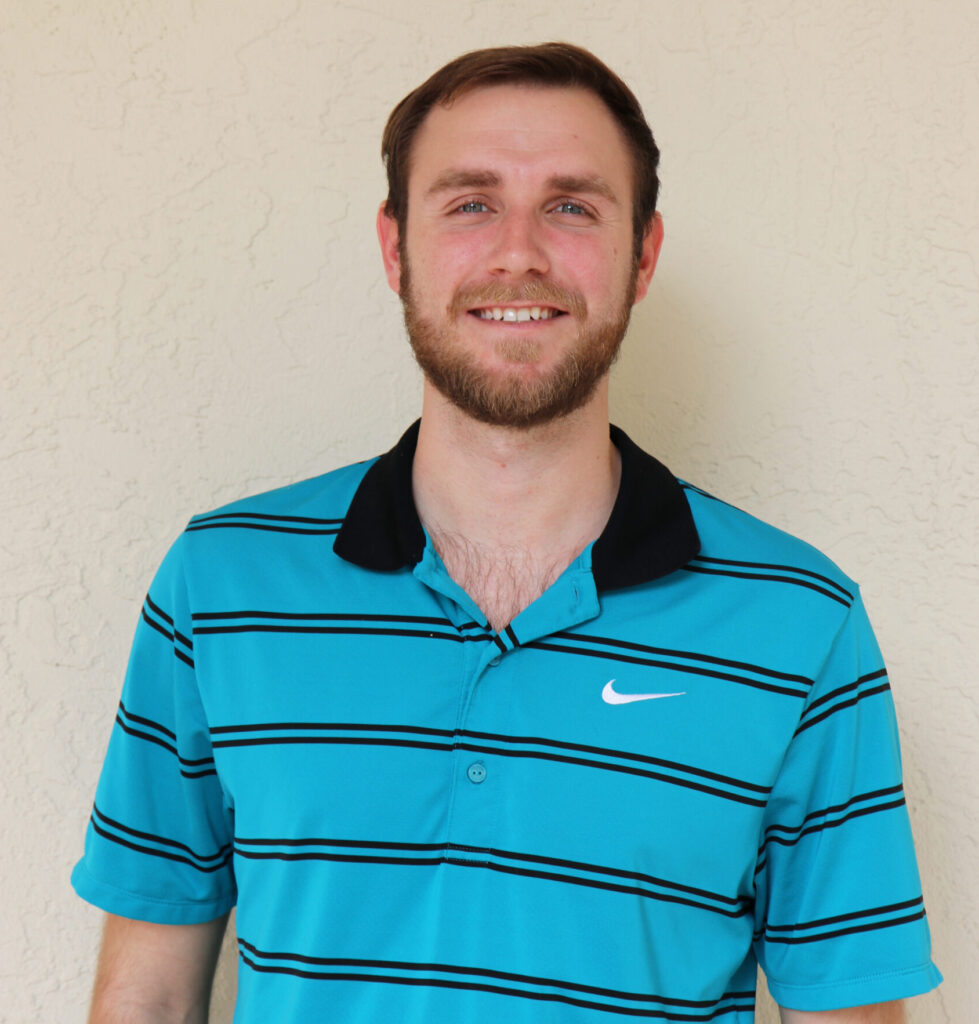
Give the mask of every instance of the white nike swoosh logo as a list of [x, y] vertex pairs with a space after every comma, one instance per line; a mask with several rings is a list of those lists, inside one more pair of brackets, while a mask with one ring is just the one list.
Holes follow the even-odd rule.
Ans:
[[686, 691], [673, 693], [655, 693], [623, 694], [616, 691], [613, 687], [615, 679], [611, 679], [604, 687], [602, 693], [603, 702], [614, 705], [626, 704], [638, 701], [680, 696], [685, 695]]

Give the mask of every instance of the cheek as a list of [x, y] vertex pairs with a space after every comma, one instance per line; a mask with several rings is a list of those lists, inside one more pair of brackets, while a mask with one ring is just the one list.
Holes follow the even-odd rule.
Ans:
[[613, 278], [617, 278], [617, 270], [616, 254], [608, 250], [601, 253], [585, 253], [578, 250], [562, 263], [560, 267], [554, 267], [556, 277], [566, 279], [566, 283], [583, 292], [589, 298], [589, 304], [600, 301], [603, 293], [613, 286]]
[[615, 276], [617, 264], [621, 258], [621, 247], [618, 242], [585, 233], [577, 234], [567, 234], [556, 232], [549, 238], [552, 274], [556, 277], [566, 277], [580, 289], [599, 288]]
[[465, 237], [449, 235], [422, 239], [417, 244], [410, 246], [409, 251], [413, 279], [424, 282], [430, 290], [437, 292], [454, 290], [461, 282], [471, 279], [480, 266], [480, 258], [483, 248], [478, 240], [471, 234]]

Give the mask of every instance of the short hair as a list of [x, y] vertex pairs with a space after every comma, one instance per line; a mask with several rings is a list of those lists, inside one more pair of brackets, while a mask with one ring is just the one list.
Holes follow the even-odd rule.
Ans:
[[621, 129], [634, 162], [633, 228], [634, 256], [638, 260], [647, 227], [656, 210], [659, 187], [658, 169], [659, 151], [637, 98], [621, 79], [591, 52], [568, 43], [550, 42], [537, 45], [488, 48], [468, 52], [446, 64], [399, 102], [389, 116], [382, 138], [381, 152], [386, 169], [389, 188], [384, 211], [396, 221], [403, 237], [407, 219], [407, 189], [413, 143], [418, 130], [435, 104], [448, 105], [455, 99], [474, 90], [504, 84], [526, 84], [550, 87], [583, 88], [593, 93], [604, 103]]

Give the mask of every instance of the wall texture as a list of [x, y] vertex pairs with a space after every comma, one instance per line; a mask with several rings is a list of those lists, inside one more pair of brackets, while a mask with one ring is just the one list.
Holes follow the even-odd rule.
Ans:
[[[418, 409], [419, 381], [403, 343], [398, 306], [382, 279], [371, 225], [383, 185], [377, 150], [382, 121], [395, 101], [445, 59], [473, 46], [557, 38], [585, 43], [621, 71], [642, 99], [662, 147], [667, 244], [653, 291], [635, 317], [613, 390], [615, 418], [682, 476], [819, 545], [861, 582], [889, 663], [903, 733], [907, 786], [943, 988], [911, 1005], [913, 1024], [972, 1020], [977, 1006], [977, 692], [977, 323], [979, 316], [977, 9], [972, 0], [825, 0], [821, 4], [776, 0], [587, 0], [454, 3], [450, 0], [255, 0], [243, 5], [204, 0], [15, 0], [0, 8], [0, 431], [0, 638], [4, 912], [0, 916], [0, 1021], [83, 1021], [100, 916], [71, 895], [67, 874], [77, 858], [139, 603], [157, 561], [190, 514], [243, 494], [317, 473], [386, 448]], [[231, 1021], [233, 953], [219, 972], [213, 1020]]]

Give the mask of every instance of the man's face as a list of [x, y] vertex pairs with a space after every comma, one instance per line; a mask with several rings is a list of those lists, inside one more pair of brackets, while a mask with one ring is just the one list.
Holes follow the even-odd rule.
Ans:
[[638, 265], [632, 256], [633, 163], [620, 129], [601, 101], [587, 90], [502, 84], [465, 94], [449, 107], [435, 106], [414, 140], [408, 187], [407, 224], [404, 238], [382, 210], [378, 224], [389, 282], [401, 296], [411, 345], [429, 383], [467, 414], [485, 423], [526, 428], [566, 414], [586, 403], [611, 366], [626, 329], [633, 302], [645, 295], [662, 238], [658, 220], [650, 227]]

